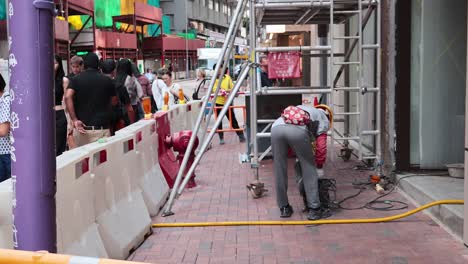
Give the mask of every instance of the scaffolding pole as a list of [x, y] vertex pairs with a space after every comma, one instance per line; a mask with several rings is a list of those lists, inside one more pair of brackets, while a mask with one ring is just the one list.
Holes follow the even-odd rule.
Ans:
[[[189, 169], [182, 183], [178, 189], [177, 194], [181, 195], [195, 170], [204, 154], [211, 142], [216, 132], [216, 129], [211, 129], [206, 140], [201, 145], [199, 154], [195, 158], [193, 163]], [[226, 103], [223, 107], [214, 125], [215, 128], [219, 126], [222, 122], [226, 114], [234, 100], [237, 95], [237, 93], [242, 85], [243, 80], [246, 78], [249, 72], [249, 68], [254, 64], [250, 63], [248, 67], [244, 68], [243, 72], [242, 72], [238, 81], [234, 86], [227, 99]], [[174, 186], [173, 191], [177, 190]]]
[[[252, 133], [250, 138], [253, 150], [251, 161], [252, 167], [258, 167], [258, 138], [270, 137], [270, 133], [257, 131], [257, 111], [256, 96], [271, 95], [312, 94], [330, 94], [328, 102], [336, 116], [356, 116], [357, 134], [336, 138], [338, 140], [355, 140], [358, 144], [359, 158], [372, 157], [368, 155], [364, 156], [362, 136], [377, 136], [375, 156], [379, 157], [380, 145], [380, 119], [377, 118], [375, 127], [364, 131], [364, 96], [370, 93], [379, 96], [381, 91], [378, 84], [374, 87], [367, 87], [364, 78], [364, 50], [371, 50], [380, 51], [380, 31], [377, 32], [378, 43], [363, 44], [363, 32], [372, 14], [377, 10], [379, 21], [380, 2], [375, 0], [354, 0], [350, 1], [330, 0], [327, 1], [251, 1], [251, 4], [257, 2], [251, 10], [251, 22], [254, 20], [251, 26], [251, 48], [255, 53], [268, 52], [311, 51], [327, 52], [320, 55], [329, 57], [326, 87], [260, 87], [259, 73], [254, 72], [251, 85], [255, 91], [251, 93], [251, 119], [250, 126]], [[304, 20], [320, 23], [311, 19], [316, 15], [329, 13], [329, 44], [312, 46], [264, 47], [256, 47], [257, 29], [254, 25], [262, 25], [262, 17], [269, 16], [268, 12], [279, 11], [283, 10], [288, 12], [297, 11], [299, 19], [294, 20], [292, 24], [308, 23]], [[343, 21], [343, 15], [347, 19], [354, 15], [357, 19], [358, 28], [355, 35], [346, 34], [342, 36], [337, 35], [334, 25]], [[336, 105], [336, 94], [331, 92], [355, 93], [356, 105], [355, 109], [346, 109], [346, 111], [338, 111], [340, 106]], [[342, 73], [347, 68], [352, 69], [354, 66], [356, 70], [356, 84], [348, 87], [339, 87], [337, 84]], [[352, 41], [350, 47], [344, 53], [337, 53], [335, 41], [348, 41]], [[380, 80], [380, 58], [378, 55], [375, 68], [377, 81]], [[374, 101], [377, 106], [377, 112], [380, 112], [380, 97]], [[331, 142], [335, 141], [335, 134], [330, 132]], [[357, 54], [356, 59], [350, 59], [355, 49]], [[263, 13], [261, 18], [255, 16], [259, 13]], [[344, 60], [335, 60], [344, 55]], [[335, 76], [335, 66], [339, 68]], [[368, 8], [367, 13], [364, 8]], [[347, 100], [347, 104], [352, 102]], [[256, 55], [251, 54], [252, 58]], [[253, 133], [257, 133], [256, 137]]]
[[[257, 101], [256, 94], [257, 88], [262, 84], [258, 80], [259, 75], [257, 69], [253, 69], [251, 73], [250, 84], [250, 126], [251, 140], [250, 142], [252, 145], [253, 154], [251, 158], [251, 167], [254, 168], [255, 178], [257, 181], [259, 177], [258, 172], [259, 163], [258, 165], [258, 143], [256, 135], [258, 131], [257, 118]], [[256, 53], [257, 45], [257, 27], [255, 7], [255, 0], [250, 0], [250, 55], [253, 62], [257, 62], [258, 54]]]
[[[185, 153], [184, 158], [181, 164], [175, 180], [173, 188], [171, 192], [165, 209], [162, 215], [163, 217], [173, 215], [172, 208], [177, 192], [177, 188], [178, 188], [187, 165], [190, 155], [187, 155], [193, 150], [197, 135], [204, 117], [204, 113], [203, 109], [206, 109], [209, 100], [209, 96], [206, 96], [203, 101], [202, 107], [197, 119], [194, 129]], [[234, 18], [229, 27], [227, 35], [228, 39], [226, 41], [223, 45], [222, 49], [221, 54], [225, 54], [230, 40], [235, 37], [234, 30], [238, 20], [242, 15], [242, 11], [246, 0], [243, 0], [238, 2], [234, 15]], [[216, 74], [219, 70], [223, 57], [220, 57], [217, 64], [215, 68]], [[215, 82], [215, 78], [213, 78], [210, 83], [209, 89], [212, 90]], [[215, 92], [215, 99], [218, 95], [219, 90]], [[202, 156], [204, 152], [200, 152], [197, 156]]]

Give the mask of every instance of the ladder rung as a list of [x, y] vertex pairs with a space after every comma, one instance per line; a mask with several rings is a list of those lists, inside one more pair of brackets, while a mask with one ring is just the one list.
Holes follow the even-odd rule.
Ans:
[[336, 137], [338, 138], [333, 138], [336, 140], [360, 140], [360, 137]]
[[335, 91], [361, 91], [361, 88], [359, 87], [341, 87], [337, 88], [334, 88]]
[[297, 90], [293, 89], [263, 89], [263, 88], [257, 91], [257, 95], [282, 95], [303, 94], [318, 94], [331, 93], [332, 89], [301, 89]]
[[[357, 92], [362, 92], [363, 90], [363, 88], [355, 87], [340, 87], [338, 88], [334, 88], [335, 91], [340, 91]], [[380, 90], [380, 88], [376, 87], [371, 87], [369, 88], [365, 88], [365, 92], [379, 92]]]
[[326, 51], [331, 50], [331, 46], [329, 45], [327, 46], [296, 46], [276, 47], [260, 47], [255, 49], [256, 52], [280, 52], [285, 51], [283, 52], [292, 51], [315, 51], [313, 50], [320, 51]]
[[272, 123], [276, 121], [275, 119], [261, 119], [257, 120], [257, 123], [262, 124], [268, 124]]
[[380, 45], [378, 44], [366, 44], [362, 45], [362, 48], [365, 49], [376, 49], [380, 48]]
[[338, 10], [333, 12], [336, 14], [358, 14], [361, 12], [358, 10]]
[[368, 131], [363, 131], [362, 130], [361, 135], [376, 135], [380, 134], [380, 131], [378, 130], [366, 130]]
[[359, 36], [338, 36], [336, 37], [333, 38], [337, 40], [350, 39], [358, 39], [361, 37]]
[[334, 116], [343, 116], [356, 115], [360, 115], [360, 112], [342, 112], [340, 113], [334, 113]]
[[348, 62], [335, 62], [334, 65], [356, 65], [361, 63], [358, 61], [350, 61]]
[[367, 87], [366, 90], [366, 92], [379, 92], [380, 90], [380, 88], [378, 87]]
[[271, 133], [257, 133], [256, 136], [258, 138], [269, 138], [271, 137]]

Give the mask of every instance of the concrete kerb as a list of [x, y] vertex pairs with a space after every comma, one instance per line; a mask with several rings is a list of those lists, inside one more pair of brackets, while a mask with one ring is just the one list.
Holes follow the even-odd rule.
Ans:
[[[401, 193], [410, 200], [417, 205], [419, 205], [443, 199], [463, 199], [463, 179], [459, 179], [448, 177], [435, 177], [422, 175], [417, 177], [411, 177], [400, 180], [399, 188]], [[458, 240], [462, 241], [463, 233], [463, 224], [464, 222], [463, 207], [455, 205], [439, 205], [425, 211], [429, 216]], [[397, 175], [397, 180], [402, 178], [406, 175]]]

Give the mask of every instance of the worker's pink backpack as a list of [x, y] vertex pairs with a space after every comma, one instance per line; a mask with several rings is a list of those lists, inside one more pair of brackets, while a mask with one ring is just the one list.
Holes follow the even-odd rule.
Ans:
[[283, 110], [282, 116], [286, 124], [302, 125], [306, 125], [310, 123], [310, 117], [308, 113], [302, 109], [296, 106], [289, 106]]

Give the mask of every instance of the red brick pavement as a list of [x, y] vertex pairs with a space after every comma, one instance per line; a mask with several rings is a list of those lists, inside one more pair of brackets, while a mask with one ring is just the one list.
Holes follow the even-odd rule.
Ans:
[[[183, 228], [166, 228], [154, 229], [154, 234], [129, 258], [133, 260], [152, 263], [328, 263], [389, 263], [393, 264], [416, 263], [468, 263], [468, 251], [462, 243], [447, 233], [426, 215], [421, 213], [401, 220], [388, 223], [308, 226], [255, 226]], [[159, 216], [154, 218], [153, 222], [190, 222], [256, 220], [281, 220], [275, 200], [274, 180], [272, 174], [272, 161], [264, 161], [259, 175], [269, 191], [267, 196], [256, 200], [252, 199], [245, 187], [253, 178], [253, 174], [248, 164], [239, 165], [238, 152], [245, 152], [245, 144], [239, 144], [235, 136], [227, 136], [227, 145], [218, 146], [218, 139], [214, 140], [213, 148], [206, 155], [196, 172], [198, 187], [192, 190], [187, 190], [176, 202], [173, 209], [176, 215], [164, 218]], [[360, 171], [352, 169], [360, 163], [356, 161], [344, 162], [337, 159], [334, 163], [328, 162], [325, 170], [327, 175], [338, 180], [338, 200], [357, 192], [351, 185], [354, 179], [363, 180], [368, 177], [370, 171]], [[386, 212], [364, 209], [351, 211], [340, 210], [334, 212], [333, 219], [381, 217], [399, 213], [402, 211]], [[291, 220], [306, 220], [306, 214], [301, 212], [302, 200], [297, 190], [293, 175], [291, 159], [290, 166], [289, 198], [295, 212]], [[346, 206], [353, 207], [361, 205], [377, 196], [374, 190], [368, 189], [356, 198], [347, 202]], [[408, 202], [399, 193], [395, 192], [387, 198]]]

